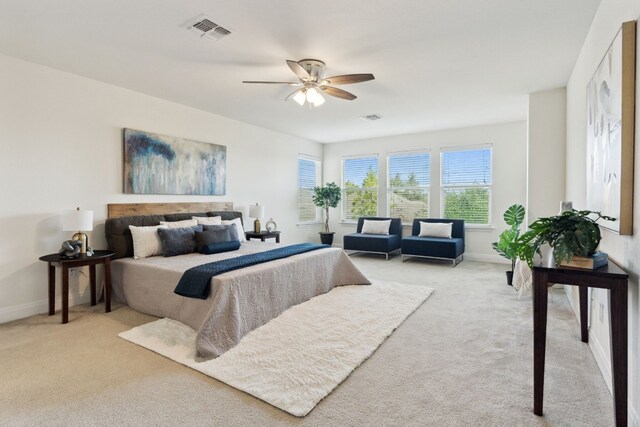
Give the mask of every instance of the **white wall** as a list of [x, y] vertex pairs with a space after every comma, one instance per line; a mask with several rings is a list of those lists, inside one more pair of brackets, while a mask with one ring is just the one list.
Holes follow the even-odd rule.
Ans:
[[[573, 71], [567, 87], [567, 159], [566, 194], [567, 200], [573, 200], [576, 208], [585, 208], [586, 190], [586, 86], [623, 22], [637, 20], [640, 16], [640, 2], [636, 0], [602, 0]], [[640, 407], [640, 387], [638, 376], [640, 371], [639, 350], [638, 308], [639, 304], [638, 279], [640, 272], [640, 172], [640, 151], [637, 147], [640, 142], [640, 108], [636, 108], [636, 137], [634, 192], [634, 224], [632, 236], [620, 236], [604, 230], [600, 249], [608, 253], [610, 257], [630, 274], [629, 305], [629, 396], [631, 425], [640, 425], [637, 412]], [[608, 382], [610, 379], [610, 368], [607, 311], [608, 304], [605, 291], [594, 289], [591, 310], [590, 345]], [[640, 84], [636, 83], [636, 107], [640, 102]], [[577, 290], [572, 296], [574, 306], [578, 307]], [[604, 307], [604, 312], [600, 321], [600, 307]], [[636, 74], [636, 82], [640, 82], [640, 77]]]
[[529, 94], [527, 130], [528, 137], [527, 142], [527, 225], [538, 218], [551, 216], [557, 214], [559, 210], [560, 201], [564, 200], [565, 188], [566, 111], [566, 88], [560, 88]]
[[[287, 243], [317, 239], [318, 227], [297, 227], [297, 156], [299, 152], [322, 158], [322, 145], [250, 125], [78, 76], [0, 55], [0, 258], [0, 322], [47, 311], [46, 263], [38, 261], [38, 257], [58, 250], [62, 241], [71, 236], [61, 231], [60, 212], [77, 207], [94, 210], [96, 228], [89, 235], [91, 246], [105, 249], [104, 222], [108, 203], [138, 202], [233, 201], [237, 210], [244, 211], [246, 223], [247, 205], [257, 202], [266, 205], [266, 215], [275, 219], [282, 233], [282, 241]], [[227, 145], [227, 195], [218, 197], [194, 196], [146, 196], [122, 194], [122, 131], [126, 127]], [[74, 275], [70, 283], [72, 304], [89, 301], [85, 277]]]
[[[525, 204], [526, 178], [526, 123], [522, 121], [509, 123], [416, 134], [353, 141], [336, 144], [327, 144], [324, 148], [324, 182], [334, 181], [341, 186], [341, 159], [345, 156], [368, 154], [379, 154], [379, 214], [385, 217], [387, 208], [386, 193], [384, 189], [387, 184], [387, 167], [386, 156], [389, 152], [430, 149], [431, 155], [431, 202], [430, 211], [432, 217], [438, 217], [440, 212], [439, 195], [440, 170], [439, 159], [440, 148], [484, 144], [493, 144], [493, 183], [491, 220], [494, 228], [467, 228], [465, 259], [500, 262], [507, 262], [493, 251], [491, 244], [505, 227], [502, 217], [504, 210], [513, 203]], [[355, 232], [355, 224], [341, 224], [341, 206], [330, 211], [330, 230], [336, 232], [335, 241], [341, 245], [343, 235]], [[405, 229], [405, 234], [410, 234], [410, 229]]]

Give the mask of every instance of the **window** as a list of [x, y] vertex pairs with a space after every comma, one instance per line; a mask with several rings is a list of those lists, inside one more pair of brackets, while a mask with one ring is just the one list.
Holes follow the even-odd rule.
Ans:
[[464, 219], [467, 224], [489, 224], [492, 180], [491, 147], [485, 146], [466, 149], [447, 149], [441, 151], [441, 214], [443, 218], [456, 219]]
[[403, 223], [412, 223], [414, 217], [429, 217], [430, 156], [430, 152], [406, 152], [402, 153], [393, 153], [388, 155], [388, 182], [388, 209], [390, 217], [400, 217]]
[[342, 221], [355, 221], [361, 216], [377, 216], [378, 182], [378, 159], [377, 155], [371, 155], [369, 156], [353, 157], [343, 158], [342, 165]]
[[299, 155], [298, 160], [298, 219], [299, 223], [304, 223], [317, 222], [321, 221], [321, 216], [320, 209], [313, 204], [314, 187], [321, 185], [320, 176], [320, 161], [315, 158]]

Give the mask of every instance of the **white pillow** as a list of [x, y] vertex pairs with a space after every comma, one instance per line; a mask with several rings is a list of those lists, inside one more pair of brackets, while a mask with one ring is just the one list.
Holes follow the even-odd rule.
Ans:
[[361, 233], [367, 234], [371, 234], [388, 235], [390, 227], [391, 220], [370, 220], [364, 219]]
[[199, 222], [195, 219], [186, 219], [188, 220], [174, 221], [160, 221], [161, 226], [162, 225], [166, 225], [168, 229], [169, 228], [173, 229], [174, 228], [183, 228], [197, 226]]
[[243, 227], [242, 222], [240, 218], [236, 218], [232, 220], [222, 220], [222, 225], [236, 225], [239, 241], [241, 243], [246, 241], [245, 235], [245, 231]]
[[197, 224], [208, 225], [221, 225], [222, 223], [222, 217], [220, 216], [208, 217], [195, 217], [195, 216], [191, 218], [197, 220]]
[[452, 230], [452, 223], [434, 223], [424, 222], [420, 221], [420, 230], [419, 237], [432, 237], [447, 238], [451, 238]]
[[151, 226], [136, 226], [130, 225], [129, 228], [131, 230], [134, 250], [134, 259], [140, 259], [158, 255], [162, 255], [162, 246], [160, 238], [157, 231], [160, 228], [169, 228], [165, 225]]

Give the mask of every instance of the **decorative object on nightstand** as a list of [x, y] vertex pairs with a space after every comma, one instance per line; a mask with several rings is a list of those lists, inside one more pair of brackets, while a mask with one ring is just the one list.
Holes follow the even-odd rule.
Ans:
[[61, 248], [58, 252], [61, 257], [66, 258], [76, 258], [80, 256], [81, 246], [82, 248], [82, 242], [79, 240], [68, 240], [63, 242]]
[[80, 254], [84, 254], [87, 252], [88, 242], [88, 237], [83, 231], [93, 231], [93, 211], [89, 210], [82, 210], [78, 207], [76, 210], [64, 212], [62, 220], [63, 231], [78, 231], [72, 236], [72, 240], [77, 240], [81, 242]]
[[266, 223], [265, 227], [268, 232], [272, 232], [276, 230], [277, 228], [277, 223], [272, 219], [274, 218], [270, 218], [270, 220]]
[[251, 217], [255, 218], [254, 225], [254, 232], [256, 233], [260, 233], [261, 227], [260, 218], [263, 218], [265, 210], [263, 206], [257, 203], [254, 205], [250, 206], [249, 217]]

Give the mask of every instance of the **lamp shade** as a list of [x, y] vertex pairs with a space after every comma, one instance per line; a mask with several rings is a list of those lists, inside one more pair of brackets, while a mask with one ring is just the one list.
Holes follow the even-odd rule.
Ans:
[[263, 205], [255, 204], [257, 205], [252, 205], [250, 206], [249, 217], [256, 218], [260, 218], [264, 217], [265, 209]]
[[91, 231], [93, 228], [93, 211], [89, 210], [71, 210], [63, 212], [62, 221], [63, 231]]

